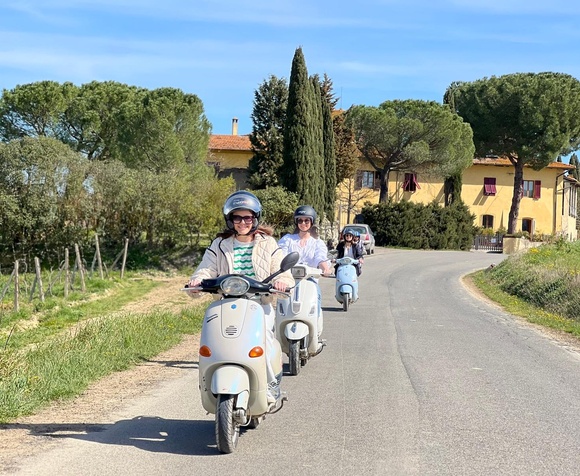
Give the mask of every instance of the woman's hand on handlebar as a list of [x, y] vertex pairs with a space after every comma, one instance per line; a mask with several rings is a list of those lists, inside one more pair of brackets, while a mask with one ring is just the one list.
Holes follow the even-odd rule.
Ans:
[[195, 288], [201, 285], [202, 280], [198, 278], [193, 278], [189, 280], [189, 281], [186, 285], [187, 288], [193, 288], [193, 289], [186, 291], [191, 295], [196, 294], [200, 292], [200, 290]]
[[277, 281], [273, 283], [274, 290], [275, 289], [282, 292], [287, 292], [288, 289], [288, 285], [287, 284], [280, 281]]

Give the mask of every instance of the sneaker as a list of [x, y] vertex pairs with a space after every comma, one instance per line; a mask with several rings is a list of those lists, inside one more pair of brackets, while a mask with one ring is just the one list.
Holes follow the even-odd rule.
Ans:
[[275, 381], [268, 384], [267, 395], [267, 399], [268, 403], [275, 403], [279, 397], [280, 395], [280, 386], [278, 381]]

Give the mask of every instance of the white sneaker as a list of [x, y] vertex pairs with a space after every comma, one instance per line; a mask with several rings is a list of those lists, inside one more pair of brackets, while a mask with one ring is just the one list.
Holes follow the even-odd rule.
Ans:
[[268, 385], [267, 394], [267, 399], [268, 403], [275, 403], [279, 397], [280, 395], [280, 387], [278, 382], [273, 382]]

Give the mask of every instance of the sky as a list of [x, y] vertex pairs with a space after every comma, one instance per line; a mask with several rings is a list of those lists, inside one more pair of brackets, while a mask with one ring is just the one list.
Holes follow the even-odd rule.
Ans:
[[199, 96], [214, 134], [231, 134], [233, 117], [238, 118], [238, 133], [247, 135], [252, 129], [251, 116], [255, 90], [272, 75], [289, 79], [292, 59], [297, 48], [302, 48], [309, 74], [327, 75], [332, 80], [339, 107], [346, 109], [352, 105], [377, 106], [384, 101], [395, 99], [420, 99], [441, 102], [446, 89], [453, 81], [469, 81], [512, 73], [550, 71], [570, 74], [580, 80], [580, 3], [567, 0], [319, 0], [2, 0], [0, 7], [0, 90], [44, 80], [82, 84], [94, 81], [114, 81], [146, 88], [173, 87]]

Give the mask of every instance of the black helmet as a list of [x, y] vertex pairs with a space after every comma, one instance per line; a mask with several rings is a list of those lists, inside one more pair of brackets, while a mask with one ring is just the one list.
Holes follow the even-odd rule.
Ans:
[[252, 211], [255, 217], [250, 233], [253, 233], [258, 227], [262, 212], [262, 207], [260, 202], [255, 195], [247, 191], [242, 190], [232, 193], [226, 200], [223, 207], [223, 213], [226, 223], [227, 228], [230, 230], [235, 230], [231, 216], [234, 211], [243, 209]]
[[310, 218], [313, 226], [315, 224], [317, 216], [316, 212], [312, 206], [304, 205], [297, 208], [294, 213], [294, 221], [297, 225], [297, 218]]

